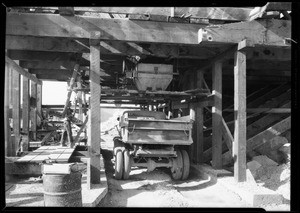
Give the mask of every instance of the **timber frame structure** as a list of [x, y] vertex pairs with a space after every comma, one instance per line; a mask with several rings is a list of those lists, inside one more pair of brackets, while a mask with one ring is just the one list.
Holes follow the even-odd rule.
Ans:
[[[246, 154], [263, 144], [251, 139], [259, 134], [248, 136], [247, 125], [255, 122], [253, 118], [255, 113], [261, 118], [265, 115], [282, 115], [275, 121], [277, 130], [281, 133], [290, 128], [291, 41], [291, 2], [269, 2], [264, 7], [230, 8], [196, 7], [78, 7], [17, 7], [7, 8], [6, 23], [5, 90], [5, 156], [15, 156], [21, 132], [28, 137], [25, 148], [29, 146], [29, 141], [35, 141], [37, 132], [41, 127], [43, 112], [46, 108], [42, 103], [42, 80], [65, 81], [69, 82], [69, 93], [75, 91], [81, 97], [85, 94], [90, 94], [90, 100], [85, 103], [79, 102], [79, 115], [77, 123], [87, 123], [87, 142], [89, 161], [90, 183], [100, 183], [100, 102], [116, 105], [137, 104], [143, 109], [159, 110], [167, 113], [171, 112], [174, 117], [192, 115], [194, 122], [193, 144], [190, 150], [191, 159], [195, 164], [210, 162], [215, 169], [221, 169], [225, 161], [234, 161], [234, 178], [239, 182], [246, 181]], [[166, 91], [156, 91], [140, 92], [124, 81], [124, 61], [137, 59], [144, 63], [169, 64], [174, 65], [174, 79]], [[263, 106], [269, 97], [278, 102], [271, 107]], [[89, 119], [84, 121], [82, 105], [87, 106]], [[265, 129], [260, 135], [271, 137]], [[20, 76], [22, 76], [23, 88], [20, 88]], [[9, 118], [13, 118], [13, 126], [10, 126]], [[22, 108], [19, 98], [23, 98]], [[277, 100], [281, 94], [283, 100]], [[23, 96], [19, 97], [21, 89]], [[12, 137], [11, 128], [15, 136]], [[284, 102], [284, 106], [279, 105]]]

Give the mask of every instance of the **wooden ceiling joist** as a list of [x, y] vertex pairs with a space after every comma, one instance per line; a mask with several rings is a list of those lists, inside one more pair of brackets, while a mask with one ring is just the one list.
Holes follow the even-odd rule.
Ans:
[[[222, 20], [239, 21], [243, 21], [248, 20], [250, 12], [251, 12], [252, 8], [245, 8], [223, 7], [217, 7], [219, 8], [213, 7], [75, 7], [74, 10], [76, 11], [100, 13], [121, 14], [125, 14], [148, 15], [161, 15], [173, 17], [189, 17], [211, 19]], [[57, 7], [39, 7], [39, 9], [50, 10], [57, 10]]]
[[[212, 57], [216, 52], [219, 48], [212, 49], [195, 46], [179, 46], [160, 44], [137, 44], [132, 42], [110, 41], [100, 41], [100, 47], [101, 55], [111, 55], [109, 54], [132, 56], [153, 56], [165, 58], [189, 58], [202, 59]], [[26, 36], [22, 36], [6, 35], [6, 49], [13, 50], [45, 51], [50, 52], [62, 52], [85, 53], [89, 53], [89, 47], [86, 41], [83, 41], [83, 39], [76, 39], [58, 38]]]
[[253, 45], [270, 46], [291, 47], [285, 40], [291, 38], [291, 21], [289, 20], [263, 19], [246, 22], [241, 22], [214, 26], [210, 26], [203, 28], [199, 30], [199, 44], [210, 43], [229, 43], [236, 44], [246, 39], [250, 43]]
[[161, 22], [141, 21], [137, 21], [117, 19], [106, 19], [93, 17], [75, 16], [62, 16], [55, 14], [29, 14], [7, 13], [6, 35], [21, 35], [32, 36], [55, 37], [84, 38], [89, 39], [91, 31], [99, 31], [101, 34], [101, 40], [114, 40], [134, 42], [157, 43], [194, 45], [198, 44], [198, 29], [207, 25], [195, 24], [169, 23]]

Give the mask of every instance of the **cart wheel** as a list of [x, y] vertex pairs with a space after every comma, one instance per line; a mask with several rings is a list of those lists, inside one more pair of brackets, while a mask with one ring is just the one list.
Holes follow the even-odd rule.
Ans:
[[124, 166], [123, 175], [123, 179], [126, 180], [130, 177], [129, 176], [131, 169], [131, 159], [130, 155], [129, 150], [125, 150], [123, 154], [124, 158]]
[[115, 179], [119, 180], [122, 179], [123, 167], [123, 155], [122, 150], [118, 150], [116, 151], [115, 160]]
[[181, 179], [184, 180], [186, 180], [188, 178], [190, 169], [190, 163], [189, 156], [186, 150], [181, 150], [181, 152], [183, 160], [183, 174]]
[[172, 177], [174, 180], [178, 180], [181, 179], [183, 172], [183, 161], [181, 152], [178, 149], [177, 152], [177, 158], [174, 159], [173, 163], [173, 167], [171, 169], [171, 173]]

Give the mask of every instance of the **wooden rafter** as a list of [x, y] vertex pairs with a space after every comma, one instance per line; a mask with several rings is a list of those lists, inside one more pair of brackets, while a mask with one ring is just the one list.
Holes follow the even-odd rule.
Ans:
[[199, 44], [208, 43], [221, 43], [236, 44], [246, 39], [251, 45], [274, 46], [289, 47], [290, 45], [284, 40], [291, 37], [291, 20], [263, 19], [259, 19], [261, 20], [256, 20], [245, 22], [234, 23], [214, 26], [210, 26], [203, 28], [199, 30]]
[[5, 60], [8, 64], [9, 63], [13, 70], [14, 70], [20, 74], [26, 77], [32, 81], [40, 85], [42, 85], [42, 81], [37, 78], [29, 73], [29, 72], [26, 71], [12, 60], [9, 57], [5, 56]]

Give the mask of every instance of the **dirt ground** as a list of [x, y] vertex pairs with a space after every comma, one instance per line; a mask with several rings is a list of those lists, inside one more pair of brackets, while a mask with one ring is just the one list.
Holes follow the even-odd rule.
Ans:
[[187, 181], [175, 181], [171, 179], [168, 169], [160, 168], [148, 173], [146, 168], [132, 168], [129, 179], [127, 180], [114, 180], [113, 155], [112, 150], [107, 149], [103, 149], [102, 152], [104, 159], [108, 184], [108, 192], [105, 198], [99, 203], [98, 207], [250, 207], [246, 203], [241, 200], [239, 196], [229, 191], [221, 185], [217, 183], [213, 180], [200, 177], [198, 172], [192, 169], [189, 177]]

